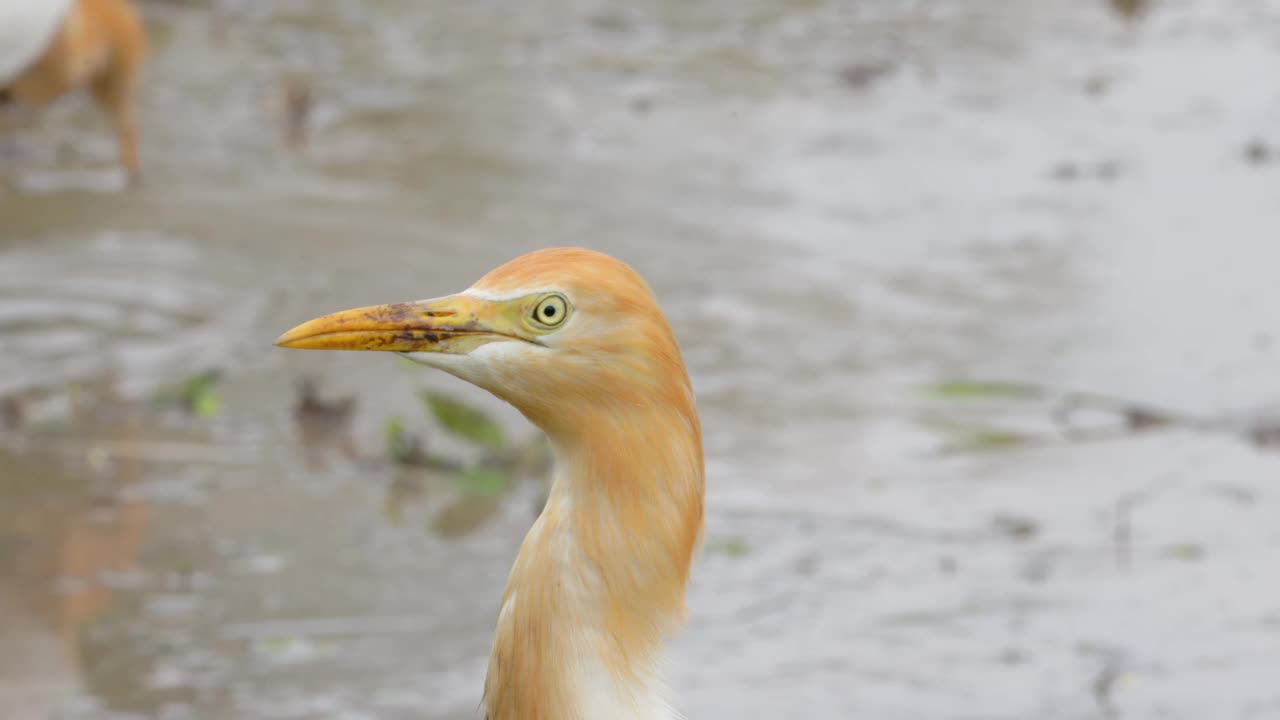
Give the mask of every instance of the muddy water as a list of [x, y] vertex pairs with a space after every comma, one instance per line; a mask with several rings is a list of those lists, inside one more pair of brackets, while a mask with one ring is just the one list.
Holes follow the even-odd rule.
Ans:
[[[145, 189], [118, 194], [111, 141], [86, 103], [70, 100], [20, 131], [10, 190], [0, 196], [0, 396], [21, 398], [0, 444], [0, 710], [4, 718], [475, 718], [497, 596], [540, 493], [526, 482], [495, 507], [458, 511], [459, 498], [380, 463], [386, 419], [399, 415], [412, 432], [436, 432], [415, 396], [423, 387], [446, 391], [492, 411], [512, 436], [532, 433], [515, 413], [462, 383], [379, 356], [274, 351], [269, 343], [282, 329], [322, 311], [452, 292], [516, 253], [550, 244], [585, 244], [626, 258], [650, 279], [684, 344], [706, 428], [709, 476], [708, 545], [695, 574], [689, 629], [672, 649], [671, 672], [680, 707], [692, 718], [1280, 718], [1280, 457], [1233, 436], [1177, 428], [1098, 442], [939, 454], [953, 438], [929, 417], [938, 407], [917, 386], [952, 378], [995, 378], [1096, 391], [1210, 416], [1252, 412], [1280, 399], [1280, 243], [1280, 37], [1276, 2], [1168, 1], [1129, 21], [1098, 2], [664, 2], [418, 3], [155, 3], [146, 7], [156, 46], [143, 104]], [[292, 411], [301, 377], [316, 376], [324, 400], [352, 396], [356, 407], [309, 449]], [[157, 389], [207, 369], [221, 369], [217, 412], [195, 417], [151, 402]], [[306, 88], [305, 143], [286, 143], [286, 87]], [[1036, 426], [1042, 411], [1002, 406], [963, 421]]]

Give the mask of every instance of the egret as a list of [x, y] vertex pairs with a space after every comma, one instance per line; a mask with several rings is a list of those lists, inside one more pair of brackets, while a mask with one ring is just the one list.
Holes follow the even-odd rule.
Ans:
[[87, 88], [112, 121], [117, 137], [120, 160], [130, 183], [137, 183], [141, 176], [138, 154], [135, 100], [138, 78], [146, 53], [146, 31], [131, 0], [0, 0], [0, 103], [10, 100], [40, 108], [71, 92]]
[[458, 295], [347, 310], [308, 321], [283, 334], [275, 343], [288, 348], [391, 351], [474, 384], [514, 406], [549, 437], [555, 459], [553, 490], [518, 551], [501, 601], [483, 694], [488, 720], [655, 720], [681, 717], [669, 704], [661, 676], [662, 643], [683, 622], [690, 565], [703, 536], [704, 470], [700, 423], [690, 382], [677, 341], [645, 280], [626, 263], [598, 252], [576, 248], [550, 248], [520, 256], [495, 269]]

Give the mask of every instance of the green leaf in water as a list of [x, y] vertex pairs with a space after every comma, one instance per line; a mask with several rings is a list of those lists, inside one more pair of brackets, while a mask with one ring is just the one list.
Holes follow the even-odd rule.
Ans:
[[449, 431], [471, 442], [497, 450], [502, 449], [505, 443], [505, 438], [501, 428], [497, 423], [482, 412], [447, 396], [425, 391], [422, 396], [435, 418]]
[[707, 551], [721, 553], [730, 557], [742, 557], [746, 555], [750, 552], [750, 546], [743, 538], [732, 538], [722, 539], [714, 542], [708, 543]]
[[1031, 385], [1015, 383], [956, 380], [944, 382], [923, 387], [925, 392], [936, 397], [951, 399], [1014, 398], [1023, 399], [1037, 397], [1042, 394], [1041, 389]]
[[253, 649], [260, 657], [271, 662], [288, 664], [302, 662], [313, 659], [323, 648], [306, 637], [268, 637], [257, 640], [253, 643]]
[[185, 397], [191, 397], [195, 395], [211, 389], [216, 385], [220, 377], [220, 372], [216, 370], [211, 370], [199, 374], [187, 380], [182, 386], [182, 395]]
[[392, 459], [397, 459], [402, 457], [407, 449], [405, 439], [405, 433], [403, 420], [398, 416], [392, 416], [385, 421], [384, 426], [384, 437], [388, 448], [388, 452]]
[[918, 419], [921, 425], [943, 435], [948, 439], [945, 450], [949, 452], [975, 452], [1001, 450], [1033, 445], [1044, 442], [1045, 438], [1035, 435], [992, 427], [975, 426], [930, 416], [925, 416]]
[[392, 416], [385, 421], [384, 426], [384, 436], [390, 444], [399, 440], [403, 437], [404, 429], [404, 424], [402, 419], [398, 416]]
[[946, 453], [974, 453], [995, 452], [1035, 446], [1039, 442], [1043, 439], [1036, 436], [998, 430], [988, 431], [978, 431], [958, 436], [953, 440], [945, 444], [942, 450]]
[[1202, 559], [1205, 553], [1205, 548], [1201, 545], [1193, 543], [1179, 543], [1168, 547], [1165, 552], [1170, 556], [1176, 559], [1189, 562], [1196, 561]]
[[256, 647], [265, 652], [271, 654], [281, 654], [293, 644], [294, 639], [286, 637], [273, 637], [269, 638], [263, 638], [256, 643]]
[[191, 406], [193, 411], [197, 416], [205, 418], [212, 418], [218, 414], [220, 407], [220, 401], [216, 393], [210, 388], [203, 388], [191, 398]]
[[200, 373], [171, 388], [165, 389], [156, 394], [154, 401], [162, 405], [177, 405], [198, 416], [208, 418], [217, 414], [220, 408], [220, 402], [216, 391], [216, 387], [221, 377], [221, 372], [215, 369]]
[[507, 488], [508, 479], [506, 474], [496, 469], [480, 467], [464, 471], [455, 476], [460, 489], [465, 493], [473, 495], [496, 496], [503, 494]]
[[1035, 440], [1032, 436], [1015, 432], [998, 430], [985, 430], [970, 434], [960, 442], [961, 446], [974, 450], [989, 450], [1010, 448], [1024, 445]]

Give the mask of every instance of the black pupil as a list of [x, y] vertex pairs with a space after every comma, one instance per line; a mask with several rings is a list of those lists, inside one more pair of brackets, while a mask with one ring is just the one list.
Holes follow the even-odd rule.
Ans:
[[556, 312], [556, 308], [552, 305], [544, 306], [543, 313], [544, 317], [551, 318], [555, 316]]

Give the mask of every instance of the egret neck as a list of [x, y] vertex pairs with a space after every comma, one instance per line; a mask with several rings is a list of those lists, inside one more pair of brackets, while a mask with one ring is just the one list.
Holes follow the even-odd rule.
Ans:
[[491, 720], [574, 718], [674, 718], [659, 676], [663, 639], [683, 621], [685, 586], [702, 523], [702, 459], [696, 415], [654, 406], [626, 410], [604, 409], [577, 427], [591, 429], [569, 437], [550, 435], [556, 459], [555, 480], [545, 508], [522, 544], [504, 593], [485, 690]]

